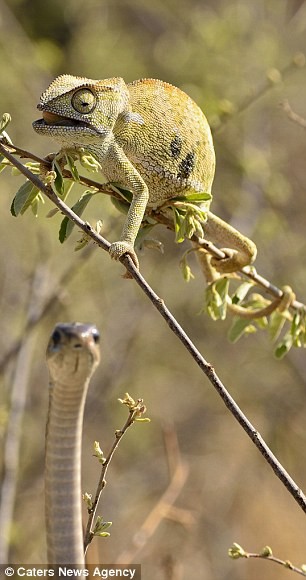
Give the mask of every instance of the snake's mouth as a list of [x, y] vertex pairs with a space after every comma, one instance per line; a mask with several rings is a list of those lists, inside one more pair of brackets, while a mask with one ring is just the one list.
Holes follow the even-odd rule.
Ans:
[[91, 124], [81, 120], [74, 119], [69, 117], [63, 116], [47, 111], [42, 111], [42, 119], [39, 119], [34, 122], [34, 127], [37, 128], [45, 126], [52, 127], [82, 127], [91, 128]]

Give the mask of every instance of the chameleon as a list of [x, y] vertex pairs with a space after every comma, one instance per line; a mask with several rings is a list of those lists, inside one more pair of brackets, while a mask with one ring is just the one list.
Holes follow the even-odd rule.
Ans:
[[[124, 224], [120, 240], [111, 243], [109, 251], [112, 258], [118, 259], [128, 252], [138, 269], [139, 265], [134, 244], [147, 208], [159, 209], [166, 201], [196, 193], [211, 193], [215, 170], [215, 153], [210, 127], [202, 110], [185, 92], [166, 82], [155, 79], [140, 79], [127, 84], [121, 77], [97, 80], [63, 74], [56, 78], [43, 93], [37, 107], [42, 113], [42, 118], [35, 121], [32, 126], [38, 134], [51, 137], [59, 143], [62, 151], [83, 149], [92, 154], [100, 164], [103, 175], [110, 182], [130, 191], [133, 197]], [[207, 277], [213, 278], [212, 271], [216, 271], [218, 276], [237, 271], [255, 260], [257, 250], [254, 243], [214, 214], [208, 211], [204, 231], [211, 240], [224, 246], [225, 258], [210, 257], [206, 252], [199, 252], [200, 261]]]

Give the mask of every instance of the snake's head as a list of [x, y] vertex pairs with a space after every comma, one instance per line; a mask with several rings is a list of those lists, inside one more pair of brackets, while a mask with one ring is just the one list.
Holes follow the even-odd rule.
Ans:
[[96, 368], [100, 360], [99, 341], [99, 332], [94, 324], [73, 323], [60, 323], [55, 326], [49, 341], [47, 349], [47, 361], [52, 382], [57, 381], [64, 384], [89, 380]]

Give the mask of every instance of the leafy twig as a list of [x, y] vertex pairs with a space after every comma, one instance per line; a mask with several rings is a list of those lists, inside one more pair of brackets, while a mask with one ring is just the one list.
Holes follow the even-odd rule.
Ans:
[[260, 553], [254, 553], [246, 552], [238, 543], [234, 543], [228, 551], [228, 555], [233, 559], [246, 558], [257, 558], [270, 561], [274, 563], [278, 564], [285, 568], [297, 573], [305, 577], [306, 575], [306, 565], [302, 565], [300, 568], [295, 566], [288, 560], [284, 560], [274, 557], [271, 549], [269, 546], [265, 546]]
[[88, 509], [88, 513], [89, 515], [84, 538], [84, 549], [86, 554], [87, 549], [94, 536], [100, 534], [95, 534], [95, 527], [93, 530], [93, 522], [101, 495], [102, 492], [106, 484], [106, 476], [108, 468], [115, 452], [122, 438], [131, 425], [136, 421], [148, 421], [150, 420], [141, 417], [145, 413], [146, 409], [142, 399], [135, 401], [126, 393], [125, 398], [118, 400], [123, 404], [127, 405], [129, 409], [129, 415], [123, 427], [115, 432], [115, 439], [107, 456], [105, 458], [98, 444], [95, 445], [95, 456], [97, 456], [102, 466], [101, 472], [94, 500], [89, 502]]

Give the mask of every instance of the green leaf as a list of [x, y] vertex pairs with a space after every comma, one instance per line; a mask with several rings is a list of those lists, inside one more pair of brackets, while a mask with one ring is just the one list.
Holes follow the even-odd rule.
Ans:
[[181, 196], [179, 196], [171, 198], [171, 201], [178, 201], [195, 202], [200, 203], [213, 200], [212, 199], [212, 195], [210, 193], [202, 192], [200, 193], [192, 193]]
[[37, 175], [40, 175], [40, 164], [39, 162], [35, 162], [31, 161], [26, 163], [25, 162], [25, 166], [33, 173]]
[[208, 286], [205, 293], [205, 308], [204, 308], [213, 320], [217, 320], [219, 319], [223, 320], [226, 318], [227, 306], [227, 301], [229, 285], [229, 278], [221, 278]]
[[30, 208], [31, 206], [31, 210], [35, 217], [38, 217], [38, 211], [39, 207], [38, 196], [36, 196], [34, 200], [32, 202]]
[[16, 217], [20, 214], [23, 214], [31, 205], [38, 196], [39, 192], [38, 188], [34, 186], [31, 182], [27, 180], [19, 189], [16, 194], [11, 205], [11, 212], [14, 217]]
[[268, 327], [268, 321], [267, 317], [264, 316], [260, 318], [256, 318], [256, 324], [258, 327], [259, 328], [264, 330], [265, 329]]
[[[94, 193], [88, 190], [86, 190], [81, 196], [77, 202], [73, 205], [71, 209], [75, 213], [79, 216], [81, 216], [89, 202], [93, 198]], [[62, 221], [59, 232], [59, 239], [62, 244], [71, 234], [75, 225], [75, 223], [66, 216]]]
[[238, 304], [242, 302], [244, 300], [250, 289], [254, 287], [254, 283], [252, 282], [244, 282], [237, 288], [231, 299], [233, 304]]
[[207, 213], [201, 208], [191, 203], [177, 202], [175, 205], [171, 204], [172, 200], [170, 200], [169, 207], [171, 207], [173, 211], [174, 225], [176, 237], [176, 242], [179, 243], [183, 242], [187, 238], [191, 238], [195, 234], [199, 237], [204, 237], [203, 225], [207, 218]]
[[256, 327], [252, 324], [250, 324], [250, 321], [246, 319], [238, 317], [235, 317], [233, 321], [232, 325], [228, 333], [228, 338], [230, 342], [235, 343], [241, 338], [243, 334], [248, 334], [255, 333], [256, 331]]
[[67, 235], [66, 234], [67, 228], [70, 222], [70, 220], [68, 217], [64, 217], [64, 218], [61, 223], [59, 231], [59, 239], [60, 243], [62, 243], [67, 239]]
[[0, 154], [0, 173], [7, 167], [10, 165], [7, 161], [8, 160], [5, 160], [4, 156], [1, 156]]
[[52, 170], [54, 170], [56, 174], [55, 180], [51, 183], [51, 185], [57, 195], [58, 194], [62, 198], [65, 193], [65, 187], [61, 169], [59, 164], [55, 158], [52, 162]]
[[298, 311], [300, 312], [296, 312], [293, 318], [291, 328], [291, 332], [293, 336], [294, 342], [294, 346], [299, 347], [304, 347], [305, 345], [305, 339], [306, 335], [305, 328], [306, 330], [305, 319], [305, 313], [302, 312], [304, 311]]
[[101, 170], [101, 166], [96, 157], [93, 155], [87, 152], [82, 148], [80, 148], [79, 151], [79, 160], [82, 166], [88, 171], [93, 172], [97, 172]]
[[103, 516], [98, 516], [94, 526], [93, 532], [95, 536], [106, 537], [110, 535], [108, 532], [104, 532], [112, 525], [112, 522], [105, 522], [102, 517]]
[[114, 191], [118, 193], [122, 196], [124, 200], [130, 204], [133, 198], [133, 196], [132, 192], [126, 189], [125, 189], [120, 185], [114, 182], [115, 183], [110, 183], [111, 186]]
[[182, 271], [183, 277], [186, 282], [188, 282], [192, 279], [194, 279], [194, 276], [188, 263], [187, 258], [187, 253], [188, 255], [187, 251], [180, 262], [180, 266]]
[[66, 157], [68, 166], [73, 177], [75, 181], [79, 181], [79, 174], [73, 158], [73, 157], [66, 153], [65, 155]]
[[2, 115], [2, 119], [0, 121], [0, 134], [3, 133], [3, 132], [8, 125], [11, 121], [11, 117], [9, 113], [5, 113]]
[[276, 341], [278, 338], [286, 322], [286, 318], [283, 313], [277, 310], [275, 310], [271, 315], [269, 319], [269, 333], [271, 340]]
[[185, 223], [184, 216], [181, 211], [176, 208], [173, 208], [174, 221], [175, 235], [176, 242], [179, 243], [183, 242], [185, 238]]
[[278, 359], [282, 359], [289, 351], [293, 345], [293, 338], [291, 334], [287, 333], [283, 340], [278, 344], [274, 352], [275, 357]]
[[37, 215], [38, 205], [40, 201], [44, 204], [44, 200], [42, 197], [39, 189], [34, 186], [31, 192], [23, 206], [20, 212], [23, 215], [27, 209], [31, 208], [35, 216], [37, 217]]
[[280, 359], [284, 357], [289, 351], [293, 346], [299, 348], [306, 346], [306, 335], [305, 314], [305, 310], [300, 310], [294, 314], [290, 328], [281, 341], [280, 341], [275, 350], [275, 354], [276, 358]]

